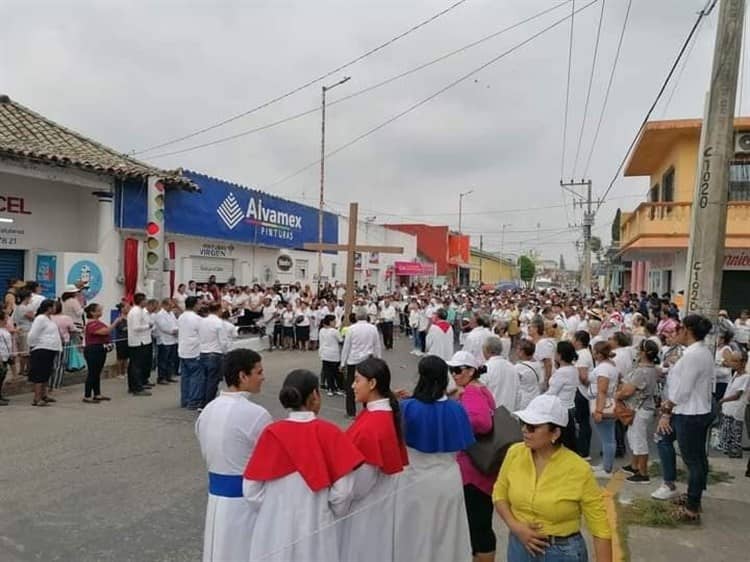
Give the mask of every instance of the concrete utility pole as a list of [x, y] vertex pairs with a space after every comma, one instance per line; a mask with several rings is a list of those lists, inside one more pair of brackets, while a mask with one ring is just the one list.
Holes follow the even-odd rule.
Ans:
[[702, 136], [703, 140], [693, 201], [687, 264], [688, 281], [686, 307], [688, 313], [701, 313], [715, 322], [720, 305], [726, 232], [729, 171], [729, 162], [734, 153], [734, 117], [744, 21], [745, 0], [722, 0], [719, 13], [708, 106], [703, 125]]
[[[581, 280], [582, 292], [585, 294], [591, 294], [591, 235], [592, 227], [594, 223], [595, 213], [592, 209], [592, 184], [591, 180], [582, 180], [579, 182], [560, 182], [561, 187], [574, 195], [576, 199], [575, 203], [585, 208], [583, 222], [583, 238], [584, 242]], [[572, 188], [586, 186], [586, 197], [582, 196], [580, 193]]]
[[484, 248], [483, 243], [483, 235], [480, 235], [480, 245], [479, 264], [480, 268], [479, 273], [479, 280], [480, 286], [482, 285], [483, 277], [483, 252]]
[[[345, 77], [338, 82], [330, 86], [322, 86], [321, 107], [321, 147], [320, 170], [319, 210], [318, 217], [318, 245], [323, 245], [324, 190], [325, 176], [325, 154], [326, 110], [326, 92], [350, 80], [350, 77]], [[317, 279], [317, 293], [320, 295], [322, 275], [322, 250], [318, 250]]]
[[459, 193], [459, 208], [458, 227], [458, 231], [460, 235], [462, 232], [462, 209], [463, 205], [462, 202], [464, 197], [472, 193], [473, 193], [473, 189], [465, 192]]

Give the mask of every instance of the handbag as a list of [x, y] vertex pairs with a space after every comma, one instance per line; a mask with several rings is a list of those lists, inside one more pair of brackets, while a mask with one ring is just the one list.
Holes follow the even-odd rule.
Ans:
[[520, 425], [503, 405], [495, 409], [493, 416], [493, 429], [486, 434], [477, 437], [475, 442], [466, 451], [472, 462], [478, 470], [485, 474], [494, 476], [498, 474], [508, 449], [512, 445], [523, 440]]
[[644, 397], [635, 410], [631, 408], [622, 400], [616, 400], [615, 405], [614, 414], [617, 420], [618, 420], [626, 427], [632, 424], [635, 416], [636, 410], [641, 408], [648, 397]]
[[66, 371], [72, 372], [79, 371], [86, 367], [86, 363], [82, 354], [78, 346], [70, 346], [68, 353], [68, 359], [66, 367]]
[[[615, 400], [609, 397], [605, 397], [604, 406], [601, 411], [603, 418], [616, 418], [616, 407]], [[589, 401], [590, 407], [590, 411], [592, 414], [596, 412], [597, 406], [597, 398], [590, 398]]]

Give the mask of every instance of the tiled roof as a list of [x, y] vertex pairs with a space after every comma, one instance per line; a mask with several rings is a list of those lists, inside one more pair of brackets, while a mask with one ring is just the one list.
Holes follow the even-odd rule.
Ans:
[[180, 171], [164, 171], [129, 157], [49, 120], [12, 100], [8, 96], [0, 95], [0, 156], [33, 161], [65, 167], [71, 167], [90, 172], [123, 178], [144, 178], [152, 175], [161, 177], [167, 184], [195, 190], [193, 182], [188, 178], [182, 177]]

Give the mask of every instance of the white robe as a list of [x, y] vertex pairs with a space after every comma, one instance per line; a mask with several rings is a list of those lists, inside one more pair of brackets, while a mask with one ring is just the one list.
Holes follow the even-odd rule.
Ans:
[[426, 353], [430, 355], [436, 355], [446, 361], [450, 360], [454, 353], [454, 333], [451, 327], [446, 333], [436, 325], [431, 325], [428, 331], [426, 339]]
[[[250, 393], [244, 392], [230, 392], [222, 391], [219, 396], [206, 406], [196, 422], [195, 431], [209, 472], [241, 477], [250, 456], [262, 431], [273, 420], [265, 409], [249, 400]], [[230, 498], [208, 494], [204, 538], [203, 562], [247, 561], [249, 556], [251, 539], [256, 513], [254, 507], [242, 497]]]
[[[298, 471], [282, 478], [264, 482], [245, 480], [242, 487], [245, 498], [259, 509], [256, 521], [248, 560], [255, 562], [306, 562], [339, 562], [339, 530], [335, 520], [349, 511], [354, 491], [355, 477], [353, 472], [337, 480], [331, 487], [313, 493]], [[288, 420], [301, 423], [315, 419], [313, 412], [291, 412]]]
[[472, 561], [472, 554], [467, 515], [464, 501], [462, 480], [455, 453], [423, 453], [412, 448], [407, 448], [410, 463], [398, 480], [398, 496], [396, 501], [395, 536], [395, 550], [394, 561], [467, 562]]
[[463, 348], [464, 350], [473, 354], [481, 366], [486, 362], [483, 354], [483, 346], [486, 339], [494, 335], [487, 327], [478, 326], [471, 331], [467, 336]]

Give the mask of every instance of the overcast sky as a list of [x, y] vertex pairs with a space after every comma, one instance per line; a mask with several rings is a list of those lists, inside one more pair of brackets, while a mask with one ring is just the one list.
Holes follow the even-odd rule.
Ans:
[[[439, 12], [456, 0], [77, 0], [0, 0], [0, 92], [56, 121], [123, 152], [142, 149], [188, 133], [247, 110], [331, 70]], [[570, 24], [569, 20], [395, 122], [327, 160], [326, 196], [332, 210], [343, 210], [348, 201], [359, 201], [364, 215], [376, 216], [378, 222], [425, 222], [458, 226], [458, 192], [474, 189], [464, 200], [463, 229], [477, 246], [482, 232], [486, 250], [500, 250], [502, 225], [506, 223], [505, 252], [538, 247], [547, 259], [564, 254], [569, 265], [577, 263], [574, 244], [580, 230], [561, 231], [581, 219], [581, 211], [558, 207], [564, 200], [559, 186]], [[320, 113], [233, 141], [173, 156], [150, 157], [251, 129], [319, 105], [321, 82], [249, 116], [195, 138], [138, 156], [163, 168], [184, 167], [316, 205], [319, 178], [317, 166], [287, 181], [275, 183], [320, 157]], [[705, 0], [634, 0], [608, 107], [589, 171], [596, 192], [603, 193]], [[442, 17], [375, 54], [324, 81], [328, 85], [347, 75], [351, 80], [328, 94], [332, 102], [517, 22], [555, 4], [549, 0], [469, 0]], [[571, 12], [570, 5], [403, 79], [328, 109], [327, 146], [333, 150], [433, 93]], [[675, 91], [670, 87], [654, 118], [700, 117], [710, 70], [718, 9], [706, 20]], [[565, 177], [572, 175], [601, 5], [601, 0], [576, 17]], [[576, 177], [582, 175], [625, 15], [627, 0], [607, 0], [588, 116]], [[597, 216], [594, 233], [607, 241], [616, 208], [633, 209], [644, 197], [648, 182], [644, 178], [618, 181]]]

